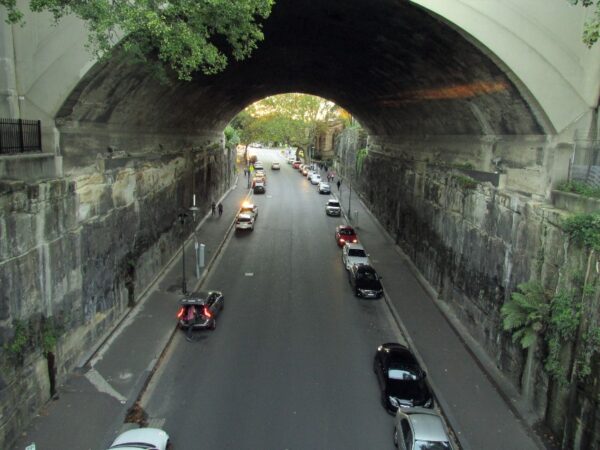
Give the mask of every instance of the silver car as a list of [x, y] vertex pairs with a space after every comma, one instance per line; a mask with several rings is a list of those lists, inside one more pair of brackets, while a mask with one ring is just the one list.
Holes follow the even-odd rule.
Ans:
[[394, 436], [394, 443], [397, 448], [404, 450], [453, 450], [454, 448], [447, 429], [441, 417], [434, 411], [427, 408], [416, 407], [412, 408], [402, 408], [398, 409], [395, 419]]
[[329, 194], [331, 193], [331, 189], [329, 184], [325, 182], [320, 182], [318, 186], [318, 192], [321, 194]]
[[371, 265], [368, 255], [362, 245], [357, 243], [345, 243], [342, 252], [342, 260], [344, 264], [346, 269], [348, 270], [355, 264]]
[[118, 436], [113, 442], [109, 450], [113, 449], [140, 450], [148, 449], [165, 450], [170, 449], [170, 443], [168, 434], [164, 430], [153, 428], [137, 428], [125, 432]]
[[329, 199], [326, 205], [326, 206], [325, 210], [327, 215], [334, 216], [340, 216], [341, 214], [341, 207], [339, 201], [335, 199]]

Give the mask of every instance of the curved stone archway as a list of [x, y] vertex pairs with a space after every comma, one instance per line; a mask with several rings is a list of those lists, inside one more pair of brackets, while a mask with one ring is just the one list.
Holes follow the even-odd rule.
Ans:
[[286, 92], [304, 92], [330, 99], [352, 112], [372, 135], [386, 136], [403, 135], [537, 135], [552, 132], [552, 126], [541, 111], [531, 106], [535, 104], [494, 61], [448, 24], [411, 3], [390, 1], [380, 2], [377, 8], [362, 0], [347, 2], [299, 2], [279, 0], [265, 26], [265, 40], [250, 60], [232, 63], [222, 74], [214, 76], [197, 75], [193, 81], [161, 85], [140, 67], [129, 64], [119, 55], [93, 68], [78, 85], [57, 114], [58, 125], [63, 135], [63, 150], [66, 157], [79, 140], [69, 140], [74, 131], [79, 137], [87, 130], [97, 133], [111, 130], [113, 136], [142, 129], [165, 135], [188, 133], [206, 136], [220, 132], [236, 113], [252, 102], [270, 95]]

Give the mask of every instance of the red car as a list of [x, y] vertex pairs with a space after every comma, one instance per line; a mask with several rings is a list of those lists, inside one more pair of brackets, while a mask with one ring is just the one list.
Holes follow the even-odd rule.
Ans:
[[357, 235], [352, 227], [347, 225], [341, 225], [336, 228], [335, 237], [337, 245], [342, 248], [346, 243], [357, 243], [358, 241]]
[[296, 161], [292, 163], [292, 167], [295, 169], [298, 169], [301, 163], [301, 161]]

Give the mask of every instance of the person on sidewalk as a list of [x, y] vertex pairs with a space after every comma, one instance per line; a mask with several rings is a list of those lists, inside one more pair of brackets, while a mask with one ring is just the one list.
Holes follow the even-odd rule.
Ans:
[[338, 180], [337, 183], [338, 192], [340, 190], [341, 182], [341, 180]]
[[215, 216], [216, 212], [216, 205], [214, 201], [213, 201], [211, 206], [212, 216]]
[[219, 203], [218, 205], [218, 209], [219, 217], [221, 217], [223, 212], [223, 207], [222, 203]]

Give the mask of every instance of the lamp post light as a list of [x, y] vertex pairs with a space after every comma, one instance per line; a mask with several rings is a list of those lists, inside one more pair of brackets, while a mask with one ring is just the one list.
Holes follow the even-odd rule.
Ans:
[[[185, 230], [184, 233], [182, 245], [182, 292], [185, 296], [187, 293], [186, 275], [185, 262]], [[184, 226], [186, 217], [187, 217], [187, 213], [180, 213], [178, 216], [181, 225]]]

